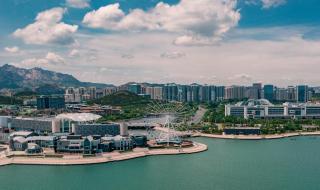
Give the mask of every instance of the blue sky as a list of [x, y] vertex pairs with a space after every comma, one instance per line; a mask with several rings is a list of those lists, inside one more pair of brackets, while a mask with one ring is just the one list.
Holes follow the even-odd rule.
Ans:
[[316, 85], [320, 84], [317, 71], [320, 67], [320, 2], [315, 0], [181, 0], [46, 0], [2, 0], [0, 8], [0, 65], [7, 63], [26, 68], [41, 67], [56, 71], [73, 74], [81, 80], [88, 81], [121, 84], [129, 81], [144, 82], [169, 82], [190, 83], [194, 82], [224, 84], [249, 84], [256, 81], [267, 83], [271, 82], [283, 86], [301, 83]]

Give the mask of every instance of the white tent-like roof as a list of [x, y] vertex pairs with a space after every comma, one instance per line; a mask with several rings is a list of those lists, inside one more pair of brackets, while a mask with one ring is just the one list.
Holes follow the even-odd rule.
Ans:
[[72, 121], [81, 122], [86, 122], [98, 120], [98, 119], [102, 117], [99, 115], [94, 114], [90, 113], [63, 113], [65, 114], [60, 114], [55, 117], [58, 119], [68, 120]]

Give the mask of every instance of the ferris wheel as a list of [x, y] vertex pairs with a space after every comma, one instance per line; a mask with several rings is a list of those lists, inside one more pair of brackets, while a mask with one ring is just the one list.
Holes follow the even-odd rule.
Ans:
[[177, 127], [182, 124], [185, 124], [189, 116], [190, 110], [186, 104], [178, 102], [158, 101], [152, 101], [148, 106], [148, 113], [154, 117], [156, 117], [155, 120], [160, 127], [158, 127], [159, 131], [150, 130], [148, 131], [149, 135], [155, 139], [158, 144], [165, 144], [169, 146], [171, 144], [180, 144], [182, 141], [180, 137], [177, 133]]

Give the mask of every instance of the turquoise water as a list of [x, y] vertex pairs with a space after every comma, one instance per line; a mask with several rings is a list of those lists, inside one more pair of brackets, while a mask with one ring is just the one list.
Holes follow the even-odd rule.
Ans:
[[120, 190], [140, 190], [144, 189], [151, 190], [245, 190], [320, 190], [320, 185], [319, 181], [320, 173], [320, 137], [300, 137], [288, 139], [257, 141], [223, 140], [200, 138], [194, 140], [208, 144], [209, 150], [202, 153], [190, 155], [158, 156], [141, 158], [120, 162], [95, 165], [79, 166], [10, 166], [0, 167], [0, 190], [20, 190], [24, 189], [33, 190], [55, 190], [59, 189], [74, 190], [92, 190], [97, 189]]

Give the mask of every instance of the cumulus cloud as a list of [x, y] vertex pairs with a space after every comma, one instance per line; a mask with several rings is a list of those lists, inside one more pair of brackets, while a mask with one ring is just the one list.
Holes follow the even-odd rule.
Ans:
[[11, 47], [6, 47], [3, 49], [7, 52], [12, 53], [18, 53], [20, 51], [19, 47], [15, 46]]
[[66, 0], [67, 7], [68, 6], [74, 8], [80, 8], [78, 9], [86, 8], [90, 7], [90, 3], [89, 5], [90, 0]]
[[194, 44], [206, 44], [214, 42], [222, 38], [224, 34], [237, 25], [240, 18], [240, 14], [238, 10], [236, 10], [236, 0], [203, 0], [199, 1], [191, 0], [181, 0], [177, 5], [170, 5], [162, 2], [158, 3], [155, 7], [147, 11], [140, 9], [135, 9], [126, 14], [120, 7], [119, 3], [111, 4], [92, 11], [85, 15], [82, 22], [87, 26], [93, 28], [100, 28], [117, 31], [121, 30], [136, 31], [163, 31], [176, 33], [180, 36], [175, 40], [175, 44], [181, 44], [185, 45]]
[[25, 59], [20, 62], [16, 63], [13, 63], [13, 65], [20, 67], [28, 68], [41, 67], [49, 68], [53, 66], [61, 65], [65, 65], [65, 59], [59, 55], [53, 52], [49, 52], [43, 57], [37, 58], [33, 58]]
[[24, 28], [16, 30], [13, 34], [15, 37], [20, 38], [27, 44], [46, 44], [50, 43], [63, 44], [69, 44], [74, 42], [73, 34], [77, 31], [78, 27], [77, 25], [71, 25], [61, 22], [63, 15], [66, 11], [66, 9], [57, 7], [59, 8], [54, 8], [38, 13], [34, 23], [28, 25]]
[[185, 56], [185, 53], [176, 51], [172, 51], [174, 52], [166, 52], [160, 55], [160, 57], [164, 58], [173, 59], [177, 59]]

